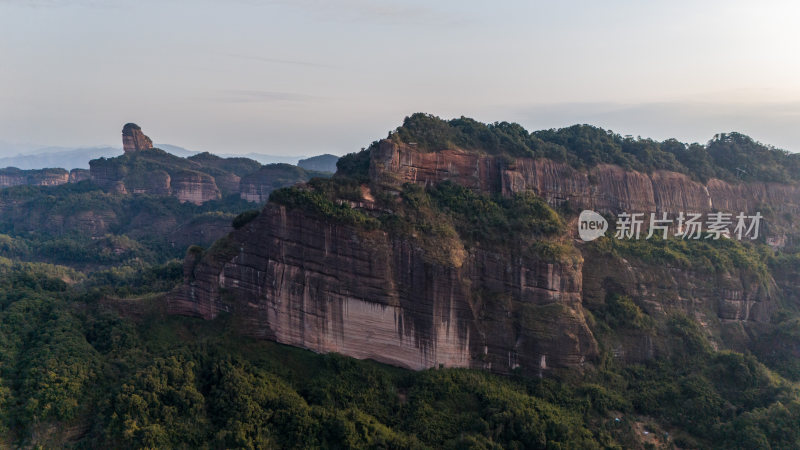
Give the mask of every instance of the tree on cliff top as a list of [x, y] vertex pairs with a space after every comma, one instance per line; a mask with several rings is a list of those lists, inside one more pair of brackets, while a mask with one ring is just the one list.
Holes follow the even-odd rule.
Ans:
[[655, 170], [668, 170], [684, 173], [704, 182], [713, 177], [729, 180], [790, 182], [800, 180], [800, 156], [762, 144], [745, 135], [733, 132], [719, 134], [705, 145], [696, 144], [686, 145], [674, 139], [662, 141], [625, 136], [591, 125], [574, 125], [569, 127], [529, 132], [517, 123], [501, 122], [486, 124], [464, 117], [446, 120], [430, 114], [416, 113], [405, 118], [402, 125], [389, 134], [388, 138], [398, 143], [413, 144], [422, 151], [434, 151], [457, 148], [513, 157], [544, 157], [567, 163], [576, 168], [590, 168], [602, 163], [616, 164], [626, 169], [647, 172]]

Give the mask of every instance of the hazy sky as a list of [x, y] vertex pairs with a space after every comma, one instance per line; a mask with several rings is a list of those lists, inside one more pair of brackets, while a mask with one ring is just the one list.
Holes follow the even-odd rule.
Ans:
[[483, 121], [514, 120], [530, 130], [590, 123], [625, 134], [706, 142], [715, 132], [736, 130], [787, 150], [800, 151], [800, 8], [793, 1], [493, 1], [452, 1], [180, 0], [0, 0], [0, 141], [67, 146], [120, 144], [120, 132], [124, 122], [137, 122], [154, 141], [219, 152], [311, 155], [324, 152], [341, 154], [360, 149], [400, 124], [404, 116], [421, 110], [448, 118], [464, 115]]

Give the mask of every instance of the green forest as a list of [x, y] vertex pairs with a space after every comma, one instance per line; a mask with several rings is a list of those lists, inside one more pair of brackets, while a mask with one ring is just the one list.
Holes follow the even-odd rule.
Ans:
[[[0, 191], [0, 448], [451, 448], [455, 449], [690, 448], [798, 448], [800, 441], [800, 365], [796, 360], [800, 337], [800, 310], [794, 294], [783, 294], [770, 323], [755, 331], [751, 345], [720, 347], [726, 336], [709, 336], [695, 318], [685, 314], [652, 315], [638, 299], [616, 291], [586, 306], [588, 324], [600, 344], [600, 357], [579, 371], [553, 370], [543, 377], [446, 368], [412, 371], [334, 354], [320, 354], [236, 334], [236, 317], [225, 313], [210, 321], [166, 314], [166, 295], [184, 281], [183, 256], [188, 252], [224, 251], [226, 232], [248, 226], [261, 211], [234, 195], [198, 206], [169, 197], [109, 194], [88, 182], [52, 187], [19, 186]], [[379, 214], [368, 214], [349, 203], [361, 199], [361, 184], [368, 180], [368, 151], [342, 158], [336, 178], [313, 178], [307, 185], [274, 190], [270, 201], [357, 229], [406, 235], [435, 258], [456, 239], [466, 247], [530, 253], [545, 261], [581, 260], [581, 254], [564, 234], [576, 211], [552, 207], [532, 193], [503, 196], [480, 193], [449, 182], [425, 188], [408, 183], [395, 193], [375, 191]], [[735, 167], [747, 166], [751, 176], [766, 180], [795, 180], [797, 158], [737, 134], [719, 136], [704, 146], [625, 138], [589, 125], [531, 133], [508, 122], [484, 125], [468, 119], [442, 120], [428, 115], [413, 115], [389, 137], [430, 149], [457, 147], [509, 155], [559, 158], [579, 168], [608, 161], [641, 171], [669, 168], [699, 177], [736, 178]], [[624, 259], [654, 270], [664, 267], [695, 271], [709, 277], [741, 276], [772, 289], [773, 279], [797, 279], [800, 254], [776, 251], [762, 243], [706, 242], [693, 246], [677, 239], [629, 242], [601, 238], [584, 249], [612, 263]], [[650, 339], [658, 342], [659, 354], [643, 363], [625, 363], [613, 356], [616, 339]], [[218, 170], [249, 170], [248, 160], [223, 164], [211, 155], [197, 155], [197, 162]]]
[[[428, 114], [417, 113], [405, 118], [403, 124], [389, 134], [388, 138], [403, 143], [412, 143], [422, 150], [433, 151], [452, 148], [458, 148], [514, 157], [547, 158], [567, 163], [576, 168], [589, 168], [601, 163], [615, 164], [630, 170], [649, 172], [655, 170], [667, 170], [685, 173], [700, 181], [716, 178], [727, 180], [787, 182], [800, 180], [800, 156], [758, 142], [743, 134], [735, 132], [717, 134], [706, 144], [687, 144], [671, 138], [661, 142], [652, 139], [622, 135], [590, 125], [574, 125], [570, 127], [529, 132], [517, 123], [501, 122], [486, 124], [464, 117], [447, 120]], [[354, 154], [340, 160], [340, 169], [352, 169], [358, 165]]]
[[[669, 357], [645, 364], [621, 366], [608, 357], [581, 376], [567, 373], [544, 379], [460, 369], [436, 369], [414, 372], [336, 355], [323, 355], [236, 335], [229, 316], [209, 321], [164, 315], [163, 292], [182, 280], [181, 266], [174, 261], [135, 271], [106, 270], [87, 275], [57, 264], [16, 262], [0, 258], [0, 415], [5, 446], [133, 448], [635, 448], [641, 445], [636, 435], [646, 428], [658, 443], [669, 441], [679, 447], [756, 448], [790, 448], [800, 443], [800, 401], [796, 381], [800, 379], [798, 367], [767, 366], [753, 355], [713, 350], [693, 319], [674, 316], [662, 331], [676, 352]], [[616, 298], [594, 317], [597, 331], [654, 326], [631, 300]], [[797, 320], [788, 320], [782, 332], [797, 333]]]

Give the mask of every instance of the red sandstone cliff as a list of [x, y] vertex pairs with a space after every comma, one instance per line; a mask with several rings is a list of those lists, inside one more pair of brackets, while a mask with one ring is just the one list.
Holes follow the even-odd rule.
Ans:
[[182, 202], [190, 202], [196, 204], [201, 204], [213, 200], [221, 198], [220, 191], [216, 185], [214, 177], [200, 172], [192, 171], [182, 171], [175, 174], [171, 184], [172, 194]]
[[602, 213], [637, 212], [699, 212], [720, 211], [734, 213], [771, 212], [765, 232], [786, 242], [786, 235], [800, 235], [800, 228], [784, 219], [785, 214], [800, 214], [800, 185], [754, 182], [733, 184], [713, 178], [704, 185], [681, 173], [665, 171], [656, 171], [650, 174], [625, 170], [618, 166], [601, 164], [587, 171], [579, 171], [566, 164], [546, 159], [510, 158], [456, 150], [446, 150], [439, 152], [420, 152], [415, 147], [382, 140], [373, 152], [370, 170], [372, 178], [384, 183], [413, 182], [423, 185], [433, 184], [446, 180], [484, 191], [510, 193], [531, 190], [554, 206], [568, 202], [574, 208], [591, 209]]
[[[332, 224], [281, 206], [268, 204], [256, 220], [234, 233], [200, 259], [190, 253], [185, 269], [186, 286], [169, 301], [169, 312], [212, 319], [222, 312], [234, 312], [241, 330], [250, 335], [323, 352], [337, 352], [360, 358], [367, 358], [414, 369], [439, 366], [486, 368], [504, 373], [518, 367], [531, 372], [547, 367], [576, 367], [597, 355], [596, 343], [584, 320], [580, 303], [581, 277], [580, 262], [553, 262], [473, 250], [462, 260], [447, 264], [432, 262], [413, 241], [378, 231], [367, 232], [348, 226]], [[488, 291], [507, 293], [498, 297], [480, 294]]]
[[130, 152], [150, 149], [153, 148], [153, 143], [151, 139], [142, 132], [140, 127], [133, 123], [128, 123], [123, 128], [122, 132], [123, 150], [126, 152]]
[[22, 185], [47, 186], [54, 186], [68, 183], [70, 180], [69, 172], [63, 169], [45, 169], [23, 170], [12, 167], [0, 169], [0, 188]]
[[[415, 369], [439, 366], [473, 367], [508, 372], [517, 368], [532, 374], [551, 367], [578, 367], [596, 357], [598, 345], [585, 319], [584, 306], [604, 302], [608, 292], [622, 292], [633, 297], [649, 315], [662, 317], [678, 311], [697, 318], [712, 336], [735, 333], [746, 340], [745, 324], [768, 322], [779, 290], [771, 278], [765, 282], [749, 278], [745, 270], [712, 274], [673, 267], [654, 267], [641, 261], [599, 257], [582, 248], [588, 260], [555, 261], [508, 252], [491, 252], [479, 247], [455, 249], [458, 256], [443, 261], [431, 257], [408, 236], [347, 226], [270, 203], [254, 221], [219, 241], [206, 254], [189, 253], [184, 269], [185, 283], [169, 300], [169, 312], [211, 319], [223, 312], [232, 313], [240, 332], [320, 352], [336, 352]], [[422, 153], [413, 147], [384, 141], [372, 150], [370, 165], [371, 186], [391, 193], [407, 182], [429, 185], [448, 180], [477, 190], [504, 194], [532, 190], [553, 205], [566, 203], [603, 212], [633, 211], [702, 212], [717, 209], [749, 212], [766, 205], [779, 212], [798, 212], [800, 190], [797, 186], [762, 183], [732, 184], [713, 179], [704, 185], [678, 173], [661, 171], [645, 174], [603, 164], [585, 172], [547, 159], [515, 159], [454, 150]], [[611, 353], [627, 361], [642, 361], [662, 351], [648, 333], [618, 333]], [[370, 212], [374, 201], [349, 202]]]

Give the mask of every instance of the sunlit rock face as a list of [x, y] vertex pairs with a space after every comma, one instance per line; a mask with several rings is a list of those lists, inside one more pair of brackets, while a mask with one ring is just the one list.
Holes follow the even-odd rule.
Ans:
[[372, 178], [384, 183], [413, 182], [423, 185], [430, 185], [449, 180], [465, 186], [489, 192], [499, 192], [505, 195], [531, 190], [555, 207], [567, 203], [577, 208], [594, 210], [602, 213], [637, 212], [666, 212], [673, 215], [682, 212], [703, 213], [717, 211], [753, 214], [767, 208], [772, 210], [773, 216], [764, 232], [777, 241], [788, 244], [785, 234], [800, 235], [800, 229], [784, 216], [800, 213], [800, 185], [763, 182], [730, 183], [716, 178], [704, 184], [678, 172], [656, 171], [649, 173], [627, 171], [617, 165], [601, 164], [586, 171], [579, 171], [566, 164], [547, 159], [509, 158], [459, 150], [445, 150], [438, 152], [421, 152], [414, 146], [383, 140], [373, 152], [370, 170]]
[[[184, 284], [168, 298], [169, 312], [211, 319], [228, 314], [237, 330], [248, 335], [321, 352], [336, 352], [414, 369], [443, 366], [479, 368], [505, 373], [516, 370], [535, 374], [555, 368], [578, 369], [596, 360], [599, 346], [586, 321], [585, 307], [603, 303], [607, 294], [618, 293], [632, 297], [650, 316], [663, 318], [678, 311], [696, 318], [714, 336], [769, 322], [784, 283], [753, 278], [743, 268], [714, 275], [593, 253], [576, 243], [582, 257], [556, 261], [521, 253], [512, 247], [500, 252], [458, 243], [445, 258], [435, 257], [410, 236], [346, 225], [269, 202], [258, 217], [240, 229], [233, 232], [205, 253], [189, 252], [184, 267]], [[606, 164], [582, 171], [552, 160], [501, 157], [455, 149], [423, 153], [415, 147], [385, 140], [373, 147], [370, 159], [370, 186], [388, 195], [408, 182], [428, 186], [448, 180], [482, 192], [504, 195], [531, 190], [555, 206], [567, 204], [600, 212], [707, 212], [716, 210], [753, 212], [765, 203], [781, 213], [797, 212], [800, 196], [797, 186], [762, 183], [699, 182], [683, 174], [665, 171], [641, 173]], [[609, 341], [614, 356], [629, 361], [642, 361], [658, 355], [665, 347], [646, 333], [616, 333]], [[366, 184], [361, 202], [350, 201], [350, 205], [378, 214]], [[257, 201], [267, 201], [266, 192], [254, 186], [241, 192]], [[773, 227], [781, 232], [791, 229], [779, 224]]]
[[207, 253], [200, 261], [190, 254], [186, 260], [184, 286], [169, 301], [170, 312], [212, 319], [224, 311], [233, 313], [239, 330], [250, 335], [321, 352], [337, 352], [359, 358], [366, 358], [413, 369], [441, 366], [485, 368], [504, 373], [519, 367], [532, 373], [539, 370], [543, 358], [550, 367], [578, 367], [597, 355], [597, 346], [580, 310], [581, 263], [553, 263], [526, 257], [473, 250], [448, 261], [433, 261], [409, 239], [322, 221], [297, 210], [287, 211], [284, 207], [269, 203], [256, 220], [229, 236], [227, 257]]
[[69, 172], [63, 169], [56, 168], [52, 169], [41, 169], [23, 170], [13, 167], [0, 169], [0, 188], [23, 185], [46, 186], [55, 186], [68, 183], [70, 179]]
[[133, 123], [128, 123], [123, 127], [122, 134], [123, 150], [126, 152], [130, 152], [149, 149], [153, 148], [153, 143], [151, 139], [144, 134], [139, 126]]
[[213, 177], [203, 173], [191, 171], [183, 171], [176, 174], [171, 181], [171, 186], [172, 194], [182, 202], [190, 202], [198, 205], [211, 200], [219, 199], [221, 195]]

